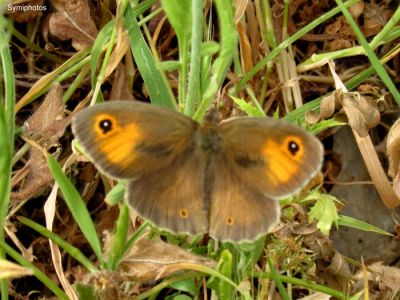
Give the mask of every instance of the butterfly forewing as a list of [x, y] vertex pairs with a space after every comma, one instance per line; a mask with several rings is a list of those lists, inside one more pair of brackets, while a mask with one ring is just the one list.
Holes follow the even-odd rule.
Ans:
[[119, 101], [112, 101], [86, 109], [78, 113], [73, 120], [72, 127], [74, 134], [90, 158], [101, 171], [113, 177], [123, 179], [131, 179], [155, 170], [164, 168], [193, 145], [193, 133], [197, 130], [198, 124], [192, 120], [179, 113], [139, 102]]
[[95, 165], [105, 173], [113, 177], [128, 180], [126, 199], [129, 205], [143, 217], [160, 227], [178, 232], [193, 234], [208, 231], [208, 218], [203, 205], [203, 181], [205, 161], [200, 150], [198, 132], [199, 124], [181, 114], [154, 106], [137, 102], [117, 101], [112, 101], [83, 110], [74, 118], [72, 127], [75, 135], [80, 143]]
[[256, 188], [265, 195], [275, 199], [280, 199], [296, 192], [306, 184], [317, 172], [321, 166], [323, 155], [323, 149], [320, 141], [305, 130], [285, 121], [262, 118], [243, 117], [229, 120], [220, 124], [218, 129], [222, 142], [221, 150], [232, 164], [232, 168], [240, 175], [242, 181], [246, 183], [250, 188]]

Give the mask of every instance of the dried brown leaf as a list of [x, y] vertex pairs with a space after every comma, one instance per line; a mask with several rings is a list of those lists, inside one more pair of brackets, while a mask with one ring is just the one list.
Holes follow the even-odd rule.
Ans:
[[125, 65], [121, 64], [119, 64], [116, 69], [115, 72], [113, 83], [110, 95], [110, 99], [117, 100], [115, 99], [129, 100], [133, 100], [134, 98], [129, 82], [127, 74]]
[[194, 266], [203, 266], [212, 267], [216, 265], [215, 261], [195, 255], [176, 246], [168, 244], [160, 240], [148, 240], [144, 238], [136, 243], [132, 248], [129, 254], [123, 260], [120, 265], [121, 270], [132, 280], [143, 281], [157, 280], [175, 272], [181, 270], [190, 269]]
[[[58, 146], [59, 139], [64, 133], [65, 129], [68, 124], [68, 120], [63, 119], [64, 105], [62, 99], [62, 90], [59, 85], [55, 85], [49, 92], [41, 105], [25, 123], [23, 136], [29, 140], [31, 140], [42, 146], [44, 150], [48, 150], [54, 146]], [[53, 178], [47, 166], [47, 162], [41, 151], [35, 147], [31, 147], [30, 152], [30, 157], [28, 163], [28, 171], [26, 180], [18, 192], [12, 192], [12, 199], [21, 201], [28, 199], [42, 191], [53, 179]]]
[[331, 261], [331, 264], [325, 269], [328, 271], [333, 275], [343, 277], [349, 279], [351, 278], [351, 272], [347, 262], [343, 259], [343, 257], [340, 253], [336, 252], [335, 253]]
[[89, 47], [93, 44], [98, 32], [94, 22], [90, 15], [90, 9], [87, 0], [64, 1], [60, 0], [54, 0], [50, 2], [58, 11], [50, 15], [49, 28], [50, 33], [61, 40], [72, 40], [72, 46], [77, 50], [81, 50]]
[[377, 5], [378, 4], [371, 2], [373, 3], [366, 3], [366, 5], [364, 15], [364, 23], [362, 29], [363, 32], [366, 37], [369, 37], [374, 36], [380, 32], [380, 31], [387, 22], [385, 15], [385, 13], [381, 6]]
[[319, 121], [319, 120], [323, 120], [332, 117], [335, 112], [335, 110], [339, 107], [339, 103], [338, 99], [340, 98], [342, 94], [340, 90], [336, 90], [333, 93], [325, 97], [321, 100], [320, 106], [320, 110], [319, 112], [313, 111], [309, 111], [306, 113], [306, 117], [307, 121], [311, 124], [313, 124]]
[[352, 14], [353, 18], [358, 18], [364, 11], [365, 6], [365, 2], [364, 1], [360, 1], [356, 3], [349, 8], [349, 12]]
[[316, 293], [312, 293], [314, 294], [298, 299], [301, 300], [330, 300], [332, 296], [324, 293], [318, 292]]
[[339, 17], [331, 24], [326, 26], [325, 29], [325, 33], [332, 35], [338, 35], [344, 37], [344, 36], [349, 37], [354, 37], [354, 33], [352, 29], [344, 17]]
[[[365, 279], [365, 272], [361, 271], [354, 276], [355, 281], [357, 282], [353, 285], [360, 288], [365, 285], [365, 281], [367, 278], [371, 286], [376, 286], [380, 291], [385, 292], [390, 295], [394, 295], [397, 291], [398, 292], [400, 280], [400, 268], [386, 266], [381, 262], [377, 262], [366, 267], [367, 275]], [[391, 299], [399, 299], [395, 297]]]
[[40, 106], [25, 123], [24, 137], [36, 141], [42, 146], [47, 149], [56, 144], [61, 136], [63, 135], [66, 125], [63, 119], [64, 106], [62, 98], [63, 92], [61, 86], [57, 84], [49, 91], [45, 99]]
[[378, 125], [380, 120], [380, 114], [376, 106], [367, 100], [365, 97], [356, 95], [356, 96], [352, 93], [346, 93], [341, 97], [340, 101], [345, 112], [347, 116], [350, 127], [355, 130], [362, 137], [366, 137], [368, 134], [368, 130]]
[[340, 38], [339, 38], [332, 41], [326, 43], [324, 49], [326, 51], [334, 51], [351, 48], [353, 45], [352, 41], [346, 39]]
[[[26, 0], [24, 1], [18, 1], [18, 3], [9, 4], [7, 7], [7, 14], [10, 18], [19, 23], [26, 23], [31, 22], [35, 19], [43, 15], [43, 13], [47, 11], [47, 7], [48, 6], [44, 5], [45, 0]], [[15, 2], [17, 1], [12, 1]]]

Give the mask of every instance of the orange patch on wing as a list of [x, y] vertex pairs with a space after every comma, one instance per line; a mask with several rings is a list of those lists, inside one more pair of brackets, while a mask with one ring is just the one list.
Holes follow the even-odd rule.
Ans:
[[[135, 147], [140, 141], [142, 138], [142, 134], [138, 127], [135, 123], [128, 124], [122, 127], [119, 125], [117, 120], [113, 116], [106, 114], [101, 114], [96, 117], [95, 124], [95, 130], [97, 134], [97, 138], [99, 139], [99, 149], [107, 158], [110, 162], [117, 164], [123, 163], [128, 164], [135, 159], [135, 155], [134, 151]], [[111, 123], [110, 124], [111, 128], [106, 132], [98, 125], [105, 120]]]
[[[301, 166], [301, 160], [304, 154], [304, 149], [302, 141], [299, 137], [295, 136], [289, 136], [284, 139], [282, 143], [278, 143], [272, 139], [268, 139], [264, 145], [263, 150], [263, 155], [267, 163], [267, 172], [266, 174], [268, 179], [271, 184], [277, 186], [281, 184], [285, 183], [291, 180], [296, 175], [298, 171]], [[291, 152], [289, 147], [291, 142], [293, 142], [298, 146], [298, 150], [295, 152]]]

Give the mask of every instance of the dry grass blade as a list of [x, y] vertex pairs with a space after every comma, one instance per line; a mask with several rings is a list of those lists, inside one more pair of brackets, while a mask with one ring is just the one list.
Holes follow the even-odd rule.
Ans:
[[32, 270], [29, 269], [3, 259], [0, 259], [0, 279], [7, 279], [9, 280], [22, 277], [24, 276], [28, 276], [33, 274]]

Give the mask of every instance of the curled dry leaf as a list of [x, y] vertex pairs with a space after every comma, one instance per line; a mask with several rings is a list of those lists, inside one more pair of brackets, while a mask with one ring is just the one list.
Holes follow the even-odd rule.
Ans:
[[[383, 169], [371, 139], [367, 131], [367, 136], [362, 136], [357, 132], [356, 128], [352, 128], [353, 133], [358, 146], [370, 175], [381, 198], [384, 203], [388, 208], [392, 208], [400, 205], [400, 199], [395, 193], [391, 186]], [[340, 89], [346, 93], [347, 89], [335, 71], [335, 67], [333, 61], [328, 61], [328, 64], [335, 82], [336, 89]], [[368, 113], [374, 114], [364, 107], [363, 111], [367, 110]], [[352, 111], [350, 109], [345, 113], [351, 113]], [[365, 119], [374, 119], [369, 116]], [[352, 108], [357, 109], [356, 104]], [[352, 117], [348, 115], [348, 118]]]
[[[62, 99], [62, 89], [59, 85], [55, 85], [50, 91], [41, 105], [25, 123], [23, 137], [29, 140], [34, 141], [47, 151], [52, 147], [58, 147], [59, 138], [63, 135], [69, 120], [63, 119], [64, 105]], [[26, 179], [19, 191], [12, 193], [12, 199], [22, 201], [30, 198], [36, 195], [46, 188], [53, 178], [47, 166], [47, 162], [40, 149], [31, 146], [30, 153], [30, 157], [27, 165], [29, 170], [26, 175]]]
[[380, 114], [376, 106], [365, 98], [357, 93], [345, 93], [341, 99], [341, 104], [348, 118], [348, 121], [351, 128], [357, 131], [358, 134], [362, 137], [368, 136], [368, 130], [378, 125], [380, 120]]
[[314, 124], [321, 120], [327, 119], [333, 116], [337, 108], [339, 108], [339, 98], [342, 93], [340, 90], [335, 90], [333, 93], [325, 97], [321, 100], [319, 112], [315, 111], [307, 111], [306, 114], [306, 119], [310, 124]]
[[352, 129], [356, 130], [361, 137], [364, 137], [368, 135], [368, 130], [378, 125], [380, 120], [380, 114], [375, 104], [369, 99], [357, 93], [344, 93], [337, 89], [333, 94], [323, 98], [321, 101], [319, 114], [318, 112], [311, 111], [306, 114], [307, 121], [311, 123], [315, 123], [319, 121], [333, 116], [336, 110], [339, 114], [344, 111], [348, 119], [348, 123]]
[[94, 22], [90, 15], [90, 9], [87, 0], [64, 1], [60, 0], [54, 0], [50, 2], [56, 8], [57, 12], [51, 14], [49, 22], [49, 30], [52, 35], [62, 40], [72, 40], [72, 46], [77, 50], [81, 50], [91, 46], [96, 38], [98, 32]]
[[214, 267], [216, 263], [215, 261], [195, 255], [176, 246], [168, 244], [160, 240], [148, 240], [144, 238], [138, 241], [132, 248], [130, 252], [123, 260], [120, 265], [120, 268], [130, 280], [141, 281], [141, 282], [146, 281], [157, 280], [178, 271], [189, 270], [195, 266], [199, 266]]

